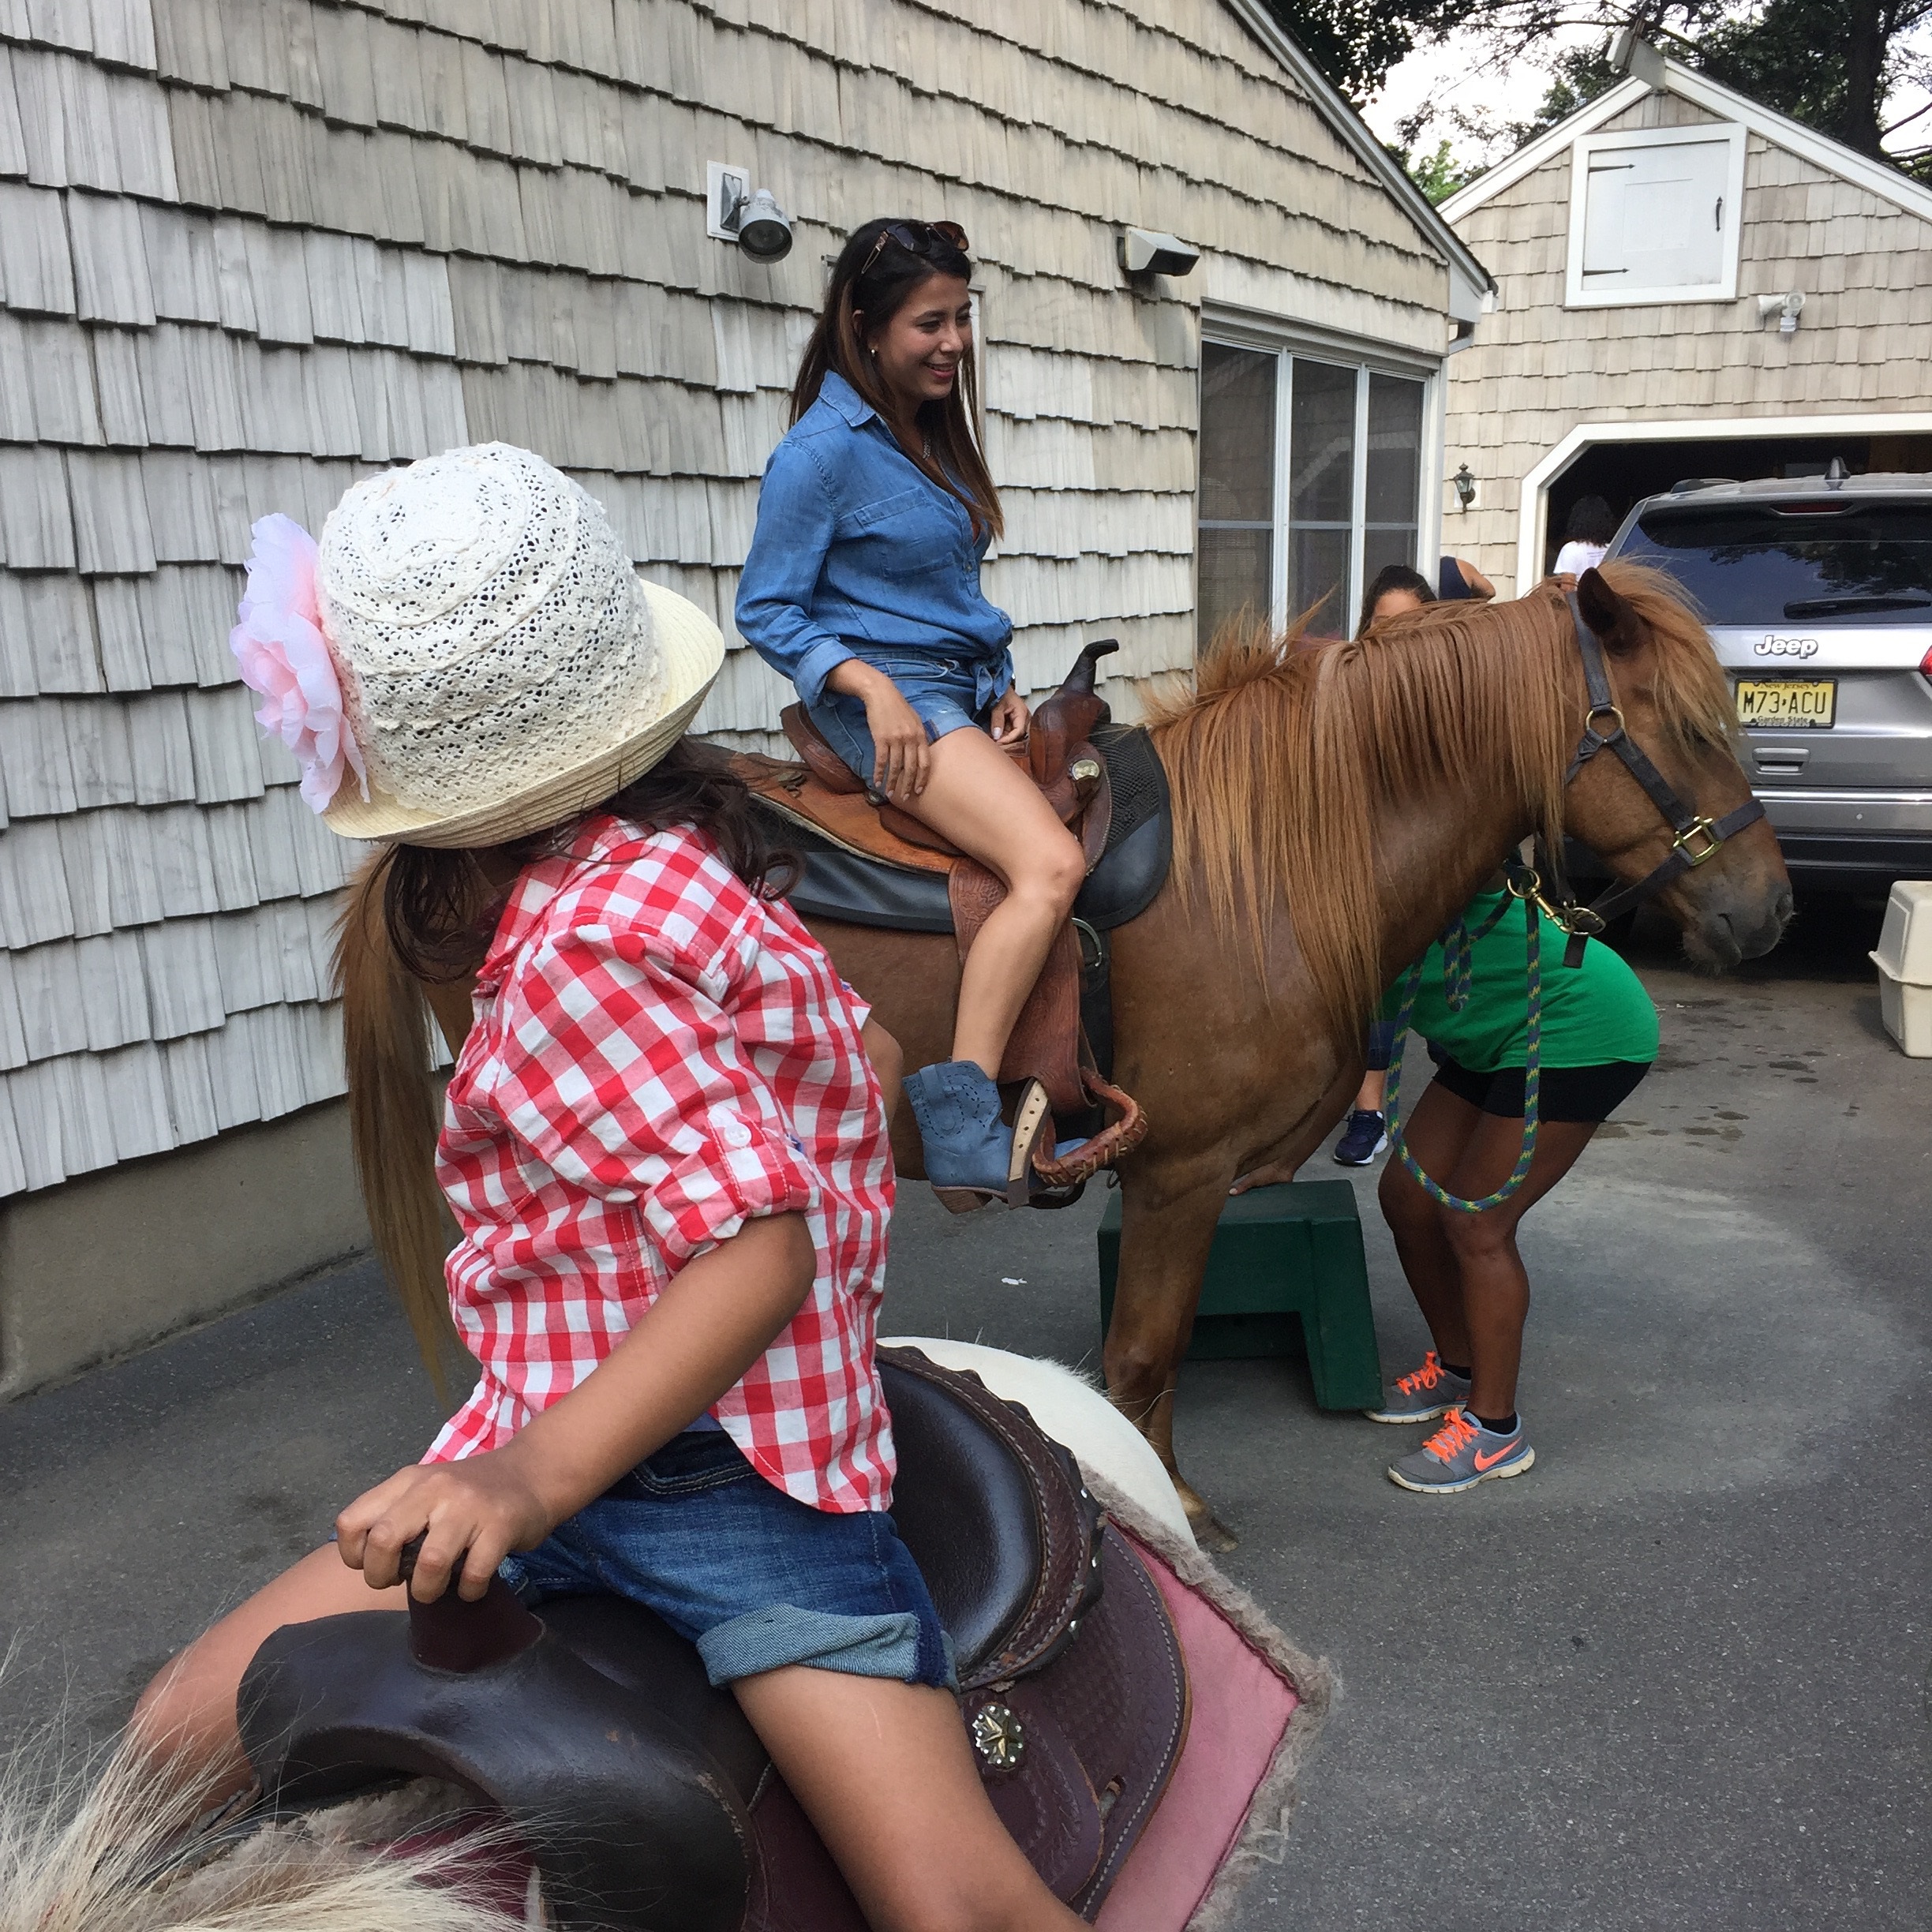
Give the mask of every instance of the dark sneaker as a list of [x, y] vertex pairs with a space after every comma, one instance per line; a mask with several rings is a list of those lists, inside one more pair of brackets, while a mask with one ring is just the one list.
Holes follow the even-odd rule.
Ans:
[[1336, 1163], [1363, 1167], [1370, 1164], [1389, 1146], [1385, 1120], [1381, 1112], [1356, 1109], [1350, 1113], [1346, 1126], [1334, 1150], [1332, 1158]]
[[1405, 1489], [1423, 1493], [1451, 1493], [1465, 1491], [1489, 1478], [1518, 1476], [1531, 1467], [1536, 1458], [1521, 1424], [1511, 1433], [1500, 1434], [1488, 1430], [1461, 1407], [1451, 1410], [1441, 1428], [1418, 1451], [1387, 1467], [1390, 1478]]
[[1362, 1413], [1372, 1421], [1389, 1424], [1413, 1424], [1433, 1420], [1466, 1401], [1471, 1386], [1470, 1380], [1443, 1367], [1432, 1349], [1417, 1369], [1396, 1380], [1383, 1406]]

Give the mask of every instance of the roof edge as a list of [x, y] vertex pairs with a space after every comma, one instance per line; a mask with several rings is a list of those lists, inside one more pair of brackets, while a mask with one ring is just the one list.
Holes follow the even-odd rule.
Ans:
[[1574, 139], [1589, 133], [1646, 97], [1653, 90], [1643, 81], [1633, 77], [1623, 80], [1582, 108], [1503, 159], [1470, 184], [1446, 199], [1439, 212], [1451, 223], [1507, 189], [1566, 150]]
[[1712, 112], [1727, 112], [1769, 142], [1784, 148], [1915, 216], [1932, 223], [1932, 191], [1902, 174], [1702, 74], [1666, 59], [1664, 64], [1668, 91]]
[[1317, 107], [1345, 143], [1391, 193], [1424, 234], [1437, 246], [1454, 271], [1461, 272], [1477, 297], [1496, 290], [1495, 279], [1451, 226], [1442, 212], [1431, 204], [1310, 58], [1257, 0], [1222, 0], [1247, 28], [1305, 88]]
[[1588, 134], [1653, 92], [1667, 92], [1734, 123], [1919, 218], [1932, 223], [1932, 189], [1704, 74], [1660, 54], [1641, 41], [1634, 44], [1655, 56], [1656, 86], [1634, 73], [1503, 161], [1442, 204], [1440, 213], [1454, 223], [1563, 152], [1576, 138]]

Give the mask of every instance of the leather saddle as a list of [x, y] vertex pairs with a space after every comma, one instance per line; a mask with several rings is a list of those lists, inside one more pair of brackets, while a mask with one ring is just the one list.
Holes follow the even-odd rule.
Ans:
[[[470, 1792], [533, 1857], [557, 1923], [615, 1932], [865, 1932], [864, 1916], [728, 1692], [712, 1689], [695, 1651], [646, 1608], [608, 1596], [552, 1599], [531, 1613], [497, 1579], [485, 1598], [341, 1616], [275, 1631], [256, 1653], [241, 1688], [242, 1735], [271, 1813], [407, 1774], [445, 1780]], [[1091, 1921], [1165, 1788], [1186, 1736], [1189, 1697], [1181, 1651], [1159, 1591], [1129, 1544], [1103, 1517], [1066, 1451], [973, 1377], [941, 1368], [915, 1349], [879, 1353], [900, 1462], [893, 1511], [955, 1646], [961, 1713], [994, 1808], [1056, 1895]], [[857, 1737], [825, 1740], [827, 1749], [864, 1750]]]
[[[938, 834], [866, 786], [817, 730], [801, 705], [783, 711], [781, 721], [799, 761], [793, 764], [742, 754], [733, 764], [794, 842], [802, 843], [804, 875], [791, 894], [802, 912], [920, 930], [952, 930], [963, 960], [984, 920], [1005, 896], [1004, 883]], [[1043, 1178], [1058, 1188], [1074, 1187], [1137, 1145], [1148, 1128], [1136, 1103], [1110, 1084], [1110, 1036], [1095, 1043], [1086, 1024], [1106, 1014], [1106, 945], [1099, 935], [1119, 916], [1097, 926], [1076, 906], [1073, 919], [1058, 937], [1014, 1028], [999, 1073], [1002, 1082], [1040, 1078], [1059, 1121], [1092, 1136], [1072, 1160], [1035, 1159]], [[1086, 645], [1061, 687], [1033, 710], [1026, 736], [1003, 748], [1025, 768], [1058, 817], [1080, 840], [1090, 886], [1097, 868], [1113, 849], [1114, 792], [1110, 762], [1094, 740], [1110, 724], [1106, 706], [1094, 690], [1097, 661], [1119, 648], [1113, 638]], [[867, 918], [867, 909], [912, 885], [927, 901], [943, 883], [943, 922], [934, 904], [918, 923], [902, 917]], [[1133, 912], [1142, 911], [1164, 880], [1170, 844], [1163, 774], [1158, 831], [1140, 845], [1143, 872], [1158, 841], [1158, 875]], [[866, 881], [871, 883], [828, 900], [827, 880]], [[1112, 1125], [1103, 1125], [1106, 1105], [1118, 1110]]]

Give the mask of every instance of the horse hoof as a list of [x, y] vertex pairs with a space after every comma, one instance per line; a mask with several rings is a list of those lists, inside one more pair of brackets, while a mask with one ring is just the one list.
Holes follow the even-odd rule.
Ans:
[[1238, 1547], [1238, 1538], [1229, 1530], [1209, 1511], [1204, 1511], [1198, 1516], [1190, 1514], [1189, 1520], [1197, 1544], [1203, 1551], [1213, 1554], [1226, 1554]]
[[1205, 1501], [1188, 1483], [1176, 1475], [1174, 1483], [1200, 1548], [1215, 1554], [1226, 1553], [1237, 1547], [1238, 1539], [1219, 1522]]

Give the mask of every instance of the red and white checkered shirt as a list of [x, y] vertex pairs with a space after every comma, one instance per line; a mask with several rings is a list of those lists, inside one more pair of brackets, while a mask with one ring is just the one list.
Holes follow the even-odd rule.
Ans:
[[859, 1038], [866, 1011], [786, 904], [754, 897], [703, 834], [686, 827], [653, 833], [605, 814], [587, 821], [564, 854], [531, 864], [521, 874], [478, 976], [474, 1024], [449, 1084], [437, 1171], [462, 1234], [447, 1267], [455, 1322], [483, 1375], [425, 1458], [447, 1461], [498, 1447], [603, 1361], [684, 1264], [762, 1214], [803, 1214], [818, 1257], [813, 1290], [784, 1332], [711, 1412], [763, 1477], [797, 1500], [837, 1514], [887, 1508], [895, 1467], [890, 1424], [872, 1357], [894, 1185], [882, 1099]]

